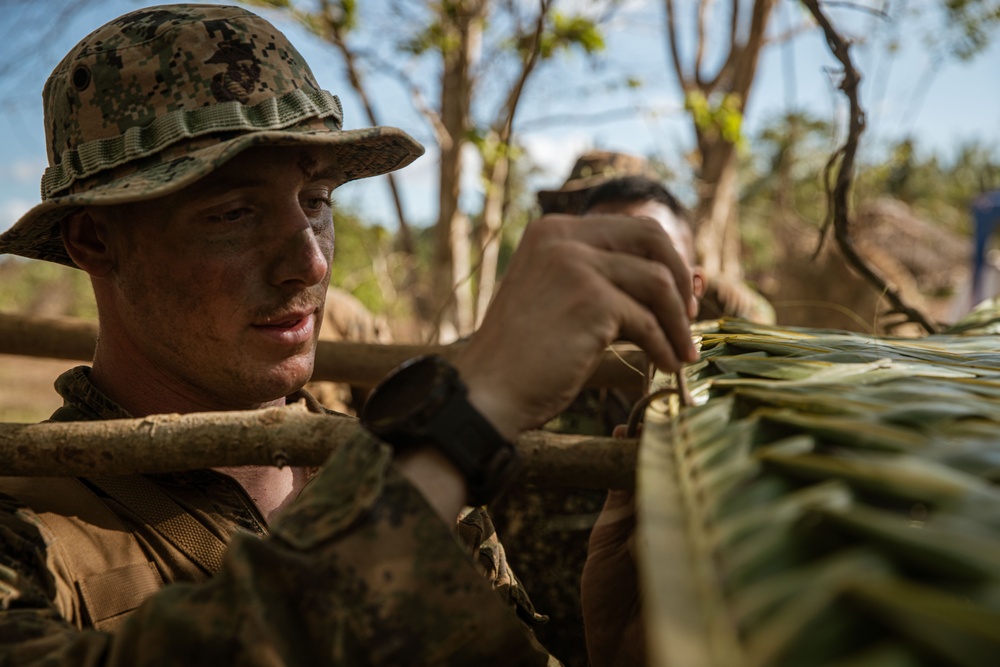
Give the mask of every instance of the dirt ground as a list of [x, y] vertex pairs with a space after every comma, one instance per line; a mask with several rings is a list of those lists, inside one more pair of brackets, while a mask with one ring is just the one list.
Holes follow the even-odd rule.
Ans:
[[55, 391], [53, 385], [56, 378], [64, 371], [82, 363], [77, 361], [44, 359], [0, 354], [0, 422], [31, 423], [46, 419], [62, 404], [61, 398]]

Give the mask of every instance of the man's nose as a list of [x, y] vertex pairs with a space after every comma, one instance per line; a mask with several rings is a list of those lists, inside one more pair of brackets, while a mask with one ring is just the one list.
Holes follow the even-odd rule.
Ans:
[[320, 222], [312, 219], [303, 212], [297, 202], [294, 208], [283, 212], [278, 230], [277, 255], [275, 259], [272, 280], [277, 285], [299, 283], [306, 286], [318, 284], [324, 279], [328, 272], [333, 251], [334, 237], [332, 220], [327, 218]]

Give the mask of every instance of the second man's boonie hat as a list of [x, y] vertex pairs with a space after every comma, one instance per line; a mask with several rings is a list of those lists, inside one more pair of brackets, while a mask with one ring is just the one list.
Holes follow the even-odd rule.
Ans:
[[0, 236], [0, 252], [73, 265], [61, 241], [60, 220], [79, 206], [129, 203], [156, 198], [181, 190], [254, 145], [314, 145], [331, 147], [346, 181], [383, 174], [407, 165], [423, 153], [423, 147], [402, 130], [385, 126], [343, 131], [342, 107], [337, 97], [320, 88], [302, 56], [272, 24], [242, 8], [213, 5], [165, 5], [134, 11], [106, 24], [81, 41], [52, 72], [43, 89], [48, 166], [41, 181], [42, 201]]
[[581, 155], [575, 163], [569, 176], [559, 190], [538, 190], [537, 198], [543, 214], [554, 213], [563, 213], [578, 214], [591, 191], [605, 182], [619, 177], [640, 175], [659, 180], [645, 158], [635, 155], [625, 153], [608, 151], [591, 151]]

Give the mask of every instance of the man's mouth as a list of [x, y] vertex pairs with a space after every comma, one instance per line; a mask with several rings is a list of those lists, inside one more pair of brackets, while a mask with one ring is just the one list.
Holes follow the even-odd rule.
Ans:
[[303, 321], [304, 317], [296, 317], [282, 320], [259, 325], [257, 325], [265, 328], [284, 329], [288, 329], [293, 328]]
[[259, 327], [278, 328], [291, 328], [302, 322], [302, 320], [313, 317], [316, 312], [317, 308], [303, 308], [301, 307], [294, 310], [281, 312], [259, 316], [253, 326]]
[[262, 318], [253, 324], [253, 328], [278, 343], [297, 345], [311, 340], [314, 332], [314, 317], [317, 310], [302, 310], [281, 314], [271, 317]]

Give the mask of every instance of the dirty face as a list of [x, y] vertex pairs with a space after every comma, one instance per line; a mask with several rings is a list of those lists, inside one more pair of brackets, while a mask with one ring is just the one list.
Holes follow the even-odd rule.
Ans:
[[109, 214], [109, 245], [115, 261], [108, 280], [113, 306], [101, 312], [103, 336], [107, 315], [118, 319], [109, 327], [120, 340], [113, 341], [139, 369], [150, 368], [149, 382], [162, 383], [195, 402], [218, 409], [246, 408], [276, 400], [301, 387], [311, 375], [334, 247], [331, 193], [342, 180], [325, 150], [297, 147], [260, 147], [247, 150], [213, 173], [180, 192], [160, 199], [117, 207]]

